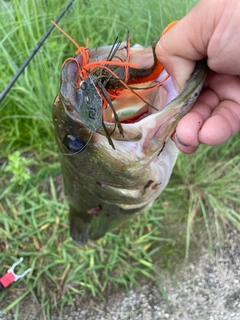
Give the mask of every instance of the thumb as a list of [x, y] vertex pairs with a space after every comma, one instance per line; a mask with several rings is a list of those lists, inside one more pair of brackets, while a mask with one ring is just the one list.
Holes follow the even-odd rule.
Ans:
[[161, 62], [168, 73], [172, 76], [174, 85], [177, 90], [181, 91], [194, 69], [196, 60], [200, 60], [207, 56], [207, 47], [210, 36], [213, 29], [213, 23], [209, 14], [207, 16], [205, 11], [208, 11], [209, 1], [205, 1], [203, 0], [198, 3], [186, 16], [160, 37], [156, 47], [156, 53], [157, 57]]

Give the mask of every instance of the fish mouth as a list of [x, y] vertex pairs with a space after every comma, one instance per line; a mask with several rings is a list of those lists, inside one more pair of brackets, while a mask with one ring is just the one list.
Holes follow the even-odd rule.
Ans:
[[[170, 76], [166, 81], [162, 81], [167, 78], [167, 74], [165, 70], [163, 70], [156, 79], [152, 81], [131, 86], [125, 92], [125, 93], [116, 99], [112, 100], [112, 103], [123, 129], [123, 135], [116, 127], [116, 120], [109, 105], [104, 109], [103, 122], [106, 128], [110, 134], [112, 139], [125, 141], [138, 140], [142, 138], [141, 120], [149, 118], [149, 122], [148, 127], [152, 127], [151, 131], [156, 131], [161, 124], [161, 119], [155, 121], [156, 115], [163, 110], [168, 103], [178, 96], [178, 94], [174, 87]], [[70, 61], [63, 67], [62, 74], [62, 82], [60, 92], [60, 97], [63, 102], [65, 112], [70, 118], [76, 122], [89, 133], [91, 131], [82, 120], [79, 114], [76, 83], [77, 79], [78, 66], [74, 61]], [[102, 126], [97, 130], [92, 130], [92, 135], [100, 135], [105, 137], [106, 133]], [[153, 63], [153, 59], [152, 55], [148, 55], [148, 65], [145, 61], [145, 67], [149, 66]], [[150, 88], [162, 82], [162, 85], [153, 90], [147, 90]], [[81, 56], [77, 56], [75, 59], [81, 64]]]
[[[81, 64], [81, 54], [73, 60], [69, 60], [64, 66], [62, 72], [62, 81], [58, 101], [62, 106], [64, 110], [62, 110], [71, 121], [67, 120], [69, 128], [75, 128], [75, 136], [78, 136], [94, 148], [104, 147], [109, 152], [109, 147], [120, 151], [123, 161], [129, 158], [128, 153], [137, 151], [137, 155], [141, 158], [145, 156], [151, 157], [162, 151], [165, 144], [174, 131], [178, 122], [190, 109], [201, 91], [202, 85], [207, 73], [207, 65], [205, 60], [197, 62], [196, 67], [193, 73], [182, 91], [178, 94], [173, 85], [171, 77], [166, 79], [167, 74], [164, 69], [155, 80], [150, 82], [138, 84], [131, 88], [124, 94], [119, 96], [111, 101], [113, 106], [108, 105], [103, 109], [99, 107], [102, 111], [100, 115], [100, 127], [93, 130], [86, 125], [80, 115], [79, 108], [79, 103], [77, 96], [79, 88], [75, 87], [78, 77], [78, 67], [76, 63], [77, 58]], [[58, 134], [60, 141], [64, 140], [66, 134], [72, 134], [57, 128]], [[156, 84], [162, 84], [156, 88], [148, 90]], [[114, 158], [118, 157], [118, 153], [112, 154]], [[116, 116], [119, 118], [119, 122], [115, 121]], [[115, 115], [111, 112], [114, 107]], [[139, 142], [137, 146], [135, 142]]]
[[[120, 98], [114, 103], [117, 113], [122, 124], [129, 124], [138, 122], [143, 119], [153, 114], [155, 114], [163, 110], [168, 103], [177, 97], [178, 93], [175, 89], [172, 82], [171, 78], [166, 79], [168, 75], [164, 69], [159, 75], [154, 82], [142, 84], [133, 89], [137, 91], [143, 92], [138, 95], [145, 101], [141, 101], [136, 97], [134, 95], [130, 101], [124, 101], [124, 98]], [[162, 82], [162, 85], [152, 91], [144, 93], [144, 88], [146, 89], [155, 85], [156, 84]]]
[[[89, 49], [88, 54], [89, 63], [86, 64], [84, 52], [64, 62], [61, 75], [61, 85], [58, 100], [55, 105], [61, 104], [66, 115], [72, 121], [67, 120], [69, 128], [74, 127], [75, 135], [94, 147], [99, 148], [98, 142], [106, 148], [121, 149], [127, 151], [138, 148], [146, 157], [161, 150], [168, 139], [174, 131], [178, 122], [191, 107], [196, 99], [200, 91], [207, 72], [206, 61], [197, 63], [196, 68], [183, 90], [178, 94], [173, 85], [172, 81], [156, 57], [154, 43], [149, 47], [134, 46], [127, 49], [126, 43], [121, 43], [115, 52], [112, 46]], [[72, 133], [57, 129], [61, 143], [66, 138], [62, 135]], [[126, 64], [120, 68], [116, 67], [119, 61]], [[139, 141], [139, 146], [131, 145], [131, 141]], [[127, 62], [132, 65], [138, 66], [138, 68], [126, 67]], [[131, 69], [131, 77], [126, 78], [126, 73]], [[146, 76], [148, 72], [152, 77]], [[114, 55], [110, 56], [113, 49]], [[94, 69], [89, 67], [94, 64]], [[121, 72], [125, 73], [121, 77]]]

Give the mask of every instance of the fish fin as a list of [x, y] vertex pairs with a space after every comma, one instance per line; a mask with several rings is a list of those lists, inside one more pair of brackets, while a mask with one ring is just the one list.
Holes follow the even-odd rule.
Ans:
[[70, 234], [75, 243], [80, 246], [83, 246], [87, 244], [89, 236], [89, 231], [88, 227], [80, 233], [78, 231], [75, 226], [76, 225], [70, 224]]
[[76, 214], [74, 209], [70, 208], [69, 216], [70, 226], [70, 235], [75, 242], [80, 246], [83, 246], [87, 244], [89, 237], [89, 230], [88, 223], [84, 222], [80, 216]]

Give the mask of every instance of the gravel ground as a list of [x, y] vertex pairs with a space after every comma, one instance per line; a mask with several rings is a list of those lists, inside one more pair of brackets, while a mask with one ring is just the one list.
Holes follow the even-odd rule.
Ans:
[[[92, 300], [90, 300], [79, 308], [74, 310], [69, 305], [65, 308], [62, 320], [118, 320], [122, 319], [126, 320], [139, 319], [149, 320], [156, 319], [166, 319], [173, 320], [177, 319], [190, 320], [240, 320], [240, 233], [236, 231], [229, 231], [224, 247], [222, 249], [217, 248], [210, 254], [204, 248], [197, 262], [189, 264], [186, 268], [178, 268], [182, 271], [167, 280], [167, 278], [161, 283], [168, 296], [168, 303], [164, 300], [156, 286], [151, 284], [145, 285], [140, 289], [131, 291], [128, 295], [123, 291], [111, 296], [106, 303]], [[0, 320], [8, 320], [13, 319], [7, 315], [0, 315]], [[50, 320], [59, 320], [61, 317], [53, 315]], [[24, 317], [24, 319], [41, 319], [38, 317]]]

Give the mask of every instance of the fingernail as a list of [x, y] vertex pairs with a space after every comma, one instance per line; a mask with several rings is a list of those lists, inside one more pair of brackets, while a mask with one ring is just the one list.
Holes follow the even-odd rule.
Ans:
[[177, 134], [177, 132], [175, 135], [177, 142], [183, 146], [187, 147], [190, 146], [186, 144], [180, 140]]

